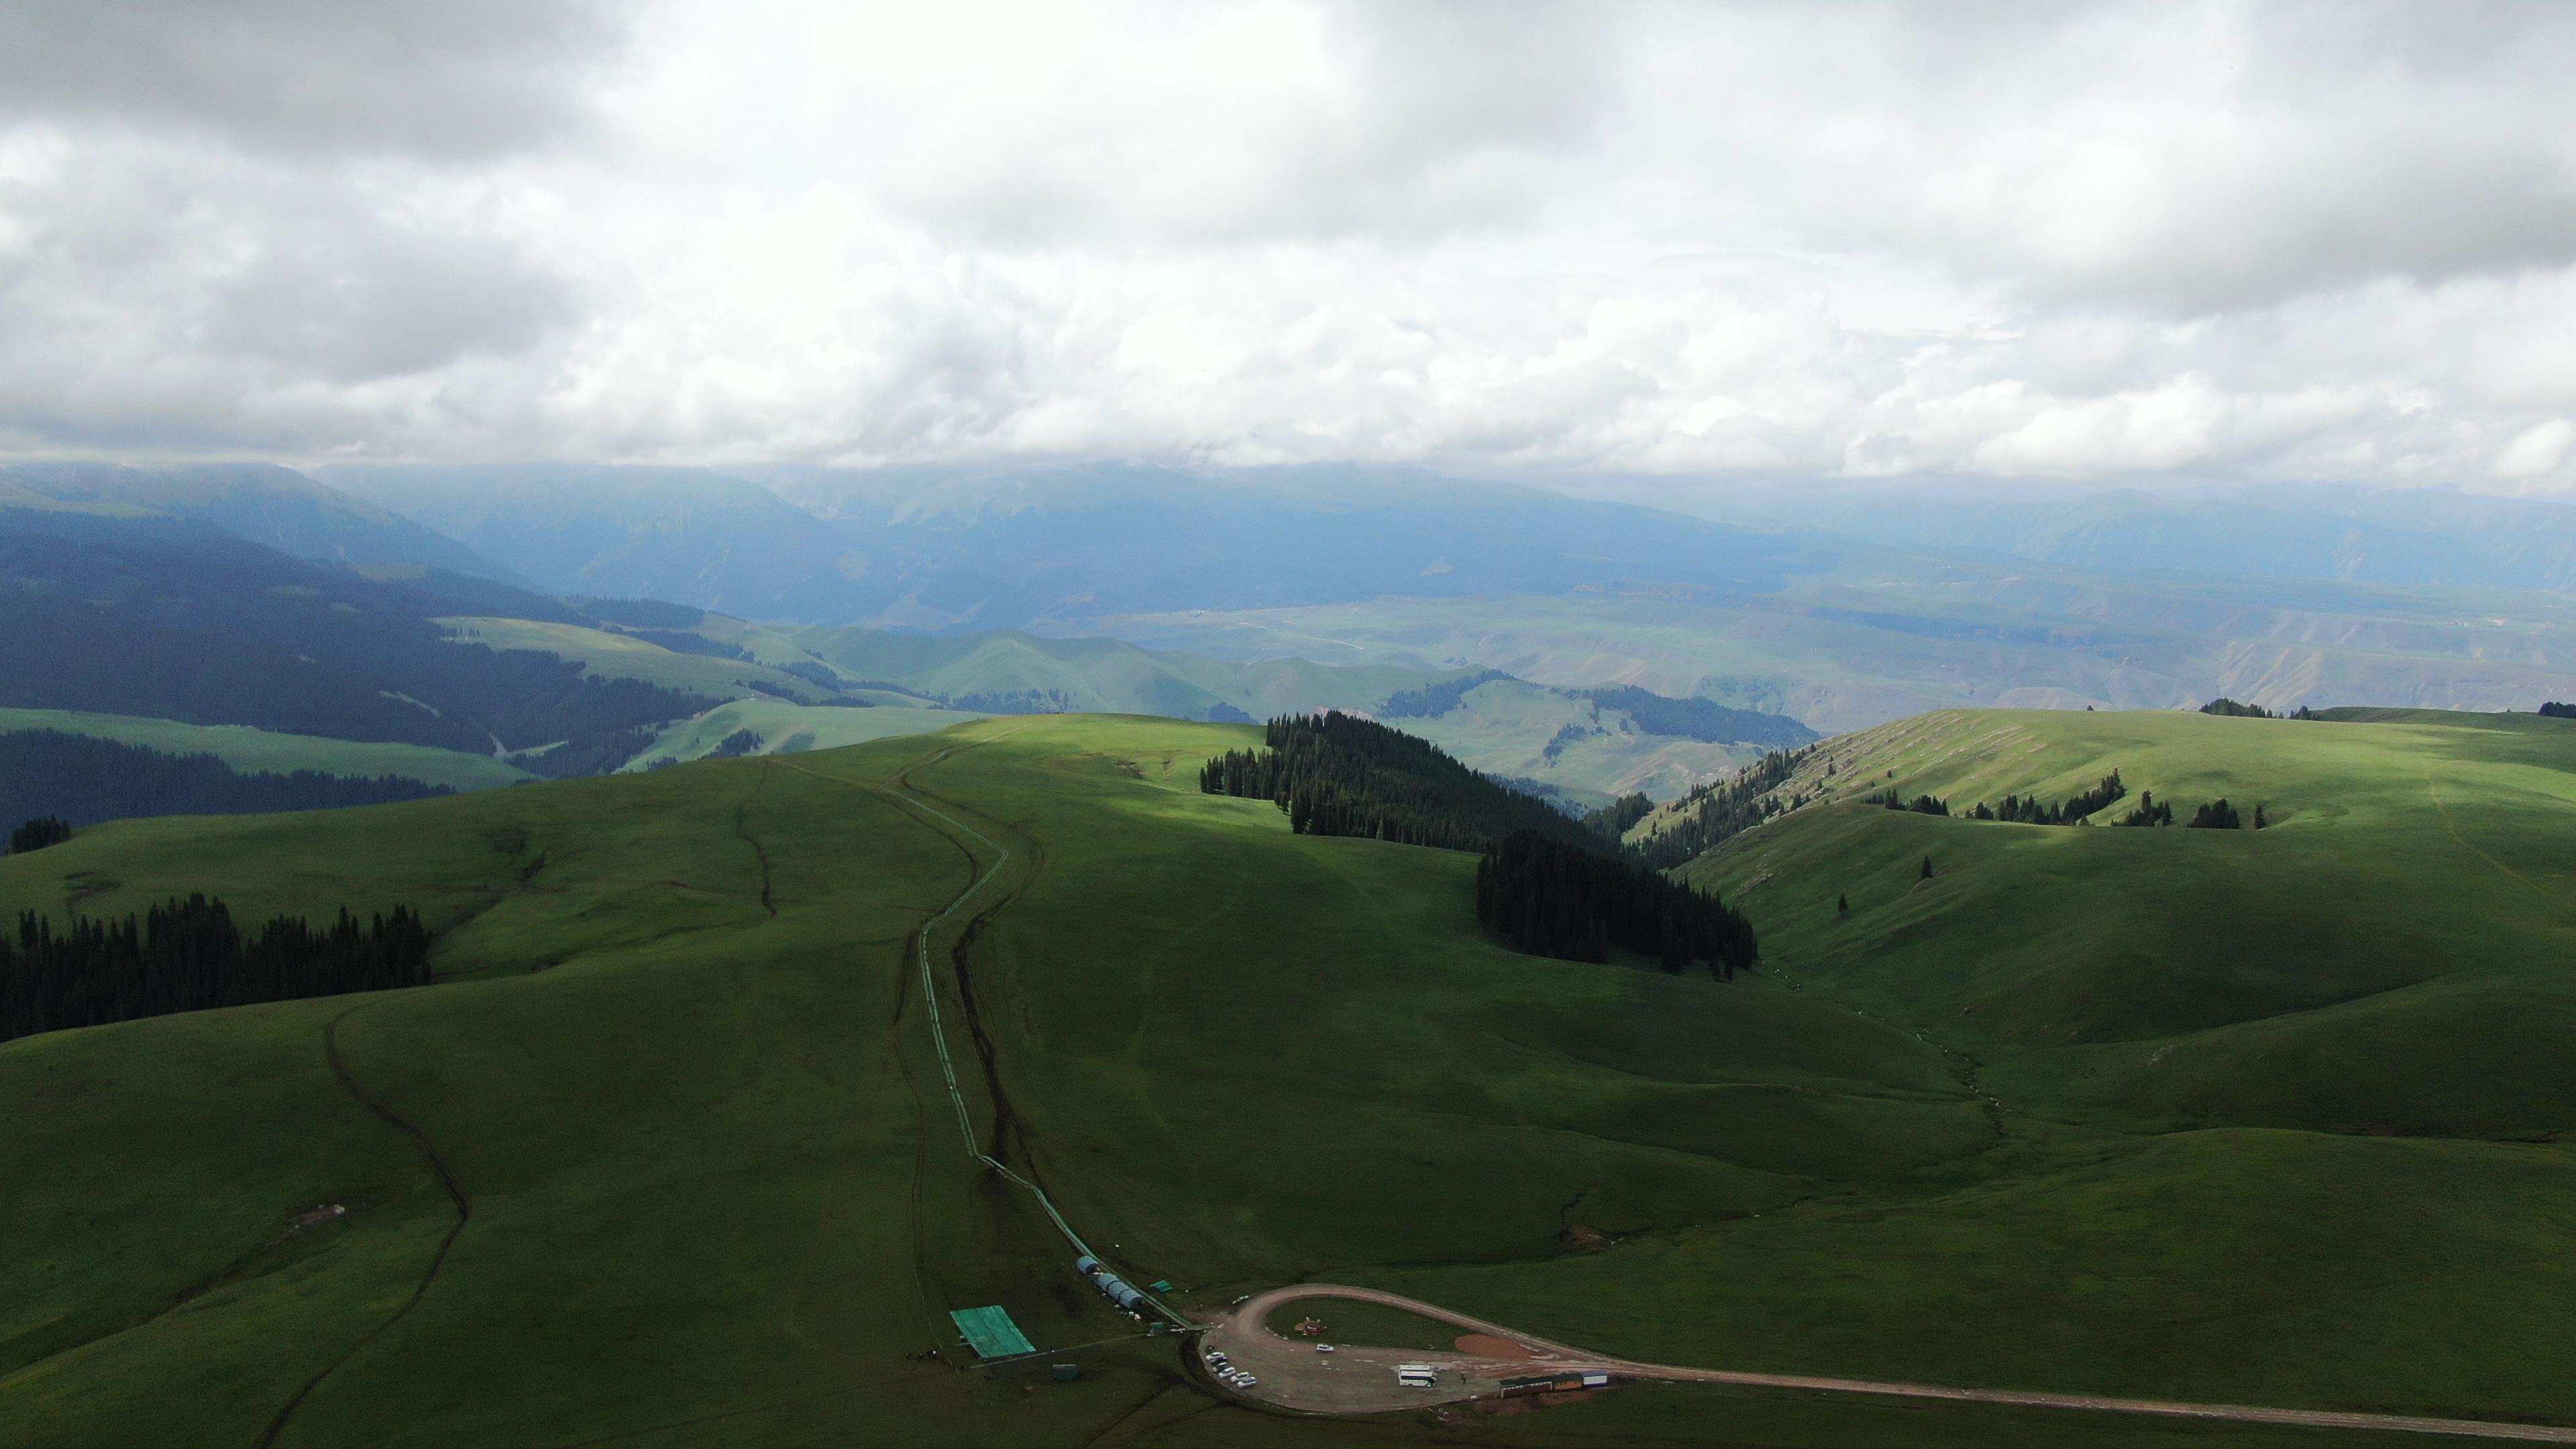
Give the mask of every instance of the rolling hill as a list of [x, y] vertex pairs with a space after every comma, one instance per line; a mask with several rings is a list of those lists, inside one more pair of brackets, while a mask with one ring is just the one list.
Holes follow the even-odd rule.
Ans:
[[200, 464], [145, 468], [88, 462], [0, 464], [0, 499], [13, 500], [3, 506], [63, 508], [109, 516], [170, 518], [201, 524], [236, 538], [299, 558], [354, 565], [393, 565], [440, 570], [525, 586], [525, 581], [446, 534], [332, 488], [304, 474], [270, 464]]
[[[1755, 918], [1769, 965], [1737, 983], [1511, 955], [1474, 928], [1469, 856], [1292, 832], [1271, 804], [1198, 794], [1197, 763], [1255, 737], [1244, 727], [1082, 716], [985, 719], [935, 735], [315, 816], [128, 822], [0, 865], [0, 909], [122, 911], [177, 889], [212, 889], [248, 912], [419, 905], [438, 931], [439, 986], [133, 1022], [0, 1044], [1, 1145], [0, 1402], [12, 1442], [254, 1441], [286, 1411], [275, 1442], [1273, 1444], [1450, 1442], [1459, 1429], [1427, 1415], [1322, 1423], [1215, 1409], [1162, 1340], [1106, 1309], [1033, 1199], [967, 1157], [929, 1033], [938, 1002], [971, 1129], [1129, 1272], [1195, 1308], [1305, 1276], [1384, 1287], [1601, 1350], [1667, 1361], [2326, 1407], [2574, 1420], [2564, 1059], [2567, 813], [2576, 730], [2538, 721], [2320, 724], [2182, 716], [1958, 712], [1818, 745], [1805, 756], [1834, 793], [2061, 794], [2113, 767], [2160, 796], [2265, 800], [2278, 822], [2262, 833], [2005, 825], [1826, 799], [1745, 834], [1692, 868]], [[1643, 1388], [1474, 1428], [1495, 1443], [2171, 1443], [2173, 1427], [1961, 1405], [1898, 1407], [1754, 1389]], [[1022, 1367], [961, 1372], [948, 1309], [1003, 1304], [1048, 1352]], [[2195, 1444], [2318, 1443], [2311, 1431], [2208, 1426]]]
[[239, 725], [194, 725], [163, 719], [54, 710], [0, 709], [0, 734], [47, 730], [138, 745], [171, 754], [211, 754], [241, 772], [285, 773], [300, 770], [343, 776], [393, 775], [466, 791], [516, 784], [536, 777], [493, 756], [404, 744], [344, 740], [320, 736], [280, 734]]

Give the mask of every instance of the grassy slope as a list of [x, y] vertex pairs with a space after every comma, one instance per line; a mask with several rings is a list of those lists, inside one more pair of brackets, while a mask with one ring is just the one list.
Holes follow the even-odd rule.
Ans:
[[459, 642], [480, 643], [496, 649], [523, 649], [549, 653], [583, 665], [586, 675], [609, 678], [631, 678], [673, 689], [728, 699], [759, 695], [747, 682], [753, 680], [792, 699], [809, 702], [829, 697], [825, 691], [782, 670], [752, 662], [681, 653], [629, 636], [572, 625], [508, 618], [456, 617], [435, 621], [455, 631]]
[[[1901, 722], [1829, 745], [1795, 789], [1930, 791], [1961, 806], [2011, 790], [2059, 798], [2112, 768], [2183, 807], [2214, 795], [2265, 800], [2279, 825], [2263, 833], [2030, 827], [1924, 817], [1850, 803], [1817, 804], [1734, 841], [1692, 870], [1754, 915], [1776, 978], [1935, 1043], [1996, 1098], [2005, 1138], [1972, 1174], [1928, 1173], [1920, 1200], [1824, 1199], [1756, 1221], [1701, 1228], [1568, 1267], [1517, 1320], [1642, 1348], [1703, 1338], [1738, 1361], [1990, 1383], [2576, 1419], [2576, 1270], [2569, 1265], [2576, 1158], [2561, 1139], [2576, 1122], [2576, 992], [2561, 964], [2576, 954], [2566, 863], [2576, 822], [2576, 730], [2452, 715], [2444, 723], [2321, 724], [2149, 715], [1954, 713]], [[1520, 1284], [1511, 1270], [1399, 1274], [1401, 1285], [1498, 1308]]]
[[[1552, 1254], [1569, 1198], [1614, 1227], [1784, 1201], [1821, 1173], [1882, 1173], [1901, 1160], [1968, 1150], [1983, 1133], [1933, 1060], [1897, 1035], [1772, 992], [1748, 1006], [1714, 984], [1521, 960], [1484, 945], [1463, 916], [1464, 858], [1288, 835], [1275, 810], [1181, 790], [1201, 756], [1246, 732], [1154, 721], [1000, 720], [934, 739], [311, 816], [129, 822], [0, 866], [0, 905], [122, 910], [170, 888], [209, 886], [252, 912], [419, 900], [448, 931], [438, 964], [460, 983], [431, 990], [150, 1021], [0, 1045], [0, 1102], [41, 1129], [0, 1140], [12, 1253], [0, 1266], [0, 1421], [12, 1443], [247, 1440], [300, 1381], [360, 1344], [301, 1410], [284, 1443], [566, 1443], [731, 1413], [680, 1442], [830, 1443], [897, 1425], [910, 1442], [1079, 1441], [1134, 1415], [1201, 1410], [1166, 1346], [1085, 1350], [1091, 1382], [1040, 1397], [906, 1356], [947, 1341], [946, 1308], [1003, 1301], [1043, 1344], [1078, 1344], [1120, 1332], [1025, 1202], [965, 1173], [903, 958], [904, 934], [965, 881], [965, 855], [866, 783], [965, 744], [914, 777], [1016, 849], [1015, 900], [988, 928], [977, 979], [1026, 1128], [1012, 1142], [1128, 1263], [1201, 1286], [1384, 1253]], [[372, 1340], [359, 1334], [400, 1304], [453, 1220], [412, 1145], [373, 1119], [329, 1076], [322, 1036], [334, 1019], [352, 1077], [421, 1128], [472, 1200], [472, 1217], [420, 1305]], [[1248, 1420], [1191, 1442], [1342, 1442], [1337, 1432]], [[354, 1208], [339, 1222], [263, 1247], [296, 1212], [329, 1201]], [[1700, 1039], [1736, 1043], [1725, 1063], [1695, 1060]], [[758, 841], [769, 857], [775, 918], [762, 907]], [[1579, 1022], [1524, 1020], [1513, 999]]]
[[[398, 1304], [454, 1219], [409, 1141], [368, 1117], [330, 1077], [320, 1039], [336, 1015], [350, 1074], [421, 1127], [474, 1203], [431, 1291], [317, 1389], [283, 1443], [908, 1443], [1415, 1444], [1452, 1435], [1423, 1418], [1332, 1425], [1213, 1411], [1150, 1341], [1071, 1351], [1091, 1376], [1041, 1393], [906, 1356], [947, 1340], [946, 1308], [999, 1301], [1046, 1346], [1119, 1333], [1026, 1200], [966, 1173], [904, 955], [904, 934], [967, 879], [960, 846], [872, 788], [904, 771], [914, 788], [1013, 851], [971, 955], [976, 1008], [998, 1047], [1006, 1155], [1040, 1178], [1121, 1266], [1203, 1303], [1309, 1272], [1401, 1286], [1533, 1329], [1680, 1361], [2377, 1406], [2500, 1406], [2570, 1418], [2565, 1153], [2555, 1146], [2236, 1129], [2154, 1134], [2044, 1049], [1976, 1043], [2007, 1106], [2000, 1134], [1944, 1052], [1914, 1036], [1905, 979], [1878, 981], [1792, 920], [1788, 870], [1746, 896], [1797, 983], [1715, 983], [1511, 957], [1480, 940], [1465, 909], [1467, 858], [1288, 834], [1275, 809], [1191, 791], [1196, 761], [1251, 732], [1151, 720], [1009, 719], [853, 748], [327, 815], [116, 825], [0, 867], [0, 908], [59, 903], [68, 877], [114, 909], [178, 885], [211, 885], [258, 909], [427, 902], [456, 986], [140, 1023], [0, 1045], [0, 1110], [39, 1129], [0, 1138], [0, 1235], [0, 1436], [15, 1444], [249, 1440], [284, 1396]], [[2306, 1436], [1651, 1389], [1474, 1431], [1497, 1443], [2289, 1444]], [[1833, 825], [2029, 832], [1824, 808], [1790, 826]], [[358, 1209], [335, 1225], [262, 1247], [291, 1213], [330, 1200]], [[954, 1032], [979, 1122], [995, 1109], [962, 1027]], [[1603, 1252], [1568, 1251], [1574, 1227], [1621, 1238]]]
[[630, 772], [649, 768], [661, 761], [688, 762], [709, 755], [725, 738], [745, 728], [763, 735], [762, 754], [772, 754], [836, 748], [894, 736], [923, 734], [981, 716], [972, 713], [897, 704], [871, 708], [796, 705], [780, 700], [759, 698], [736, 700], [665, 729], [652, 745], [622, 768]]
[[177, 754], [211, 753], [239, 771], [281, 773], [306, 770], [335, 775], [369, 776], [392, 774], [467, 791], [512, 784], [535, 777], [498, 759], [431, 747], [378, 742], [362, 742], [271, 732], [244, 726], [207, 726], [150, 718], [71, 711], [0, 708], [0, 733], [47, 730], [114, 740]]
[[[1495, 681], [1466, 692], [1459, 708], [1434, 718], [1398, 720], [1394, 723], [1487, 770], [1556, 784], [1593, 806], [1634, 790], [1671, 800], [1699, 783], [1726, 775], [1765, 753], [1761, 746], [1704, 742], [1640, 732], [1627, 714], [1553, 690], [1516, 681]], [[1570, 726], [1583, 732], [1551, 757], [1545, 751], [1561, 730]]]

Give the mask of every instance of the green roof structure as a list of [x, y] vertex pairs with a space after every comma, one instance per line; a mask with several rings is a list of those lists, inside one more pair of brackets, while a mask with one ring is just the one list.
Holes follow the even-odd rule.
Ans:
[[949, 1315], [980, 1358], [990, 1360], [1036, 1352], [1034, 1346], [1001, 1306], [986, 1306], [952, 1311]]

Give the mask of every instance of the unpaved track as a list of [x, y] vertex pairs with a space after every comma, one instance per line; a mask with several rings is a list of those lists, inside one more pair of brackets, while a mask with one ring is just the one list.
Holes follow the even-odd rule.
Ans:
[[[1602, 1371], [1624, 1379], [1699, 1383], [2184, 1419], [2576, 1445], [2576, 1427], [1974, 1388], [1660, 1365], [1607, 1357], [1385, 1291], [1326, 1284], [1300, 1284], [1256, 1294], [1204, 1329], [1202, 1346], [1222, 1349], [1261, 1380], [1247, 1397], [1296, 1411], [1345, 1414], [1395, 1411], [1493, 1394], [1502, 1379], [1528, 1373]], [[1339, 1345], [1335, 1354], [1318, 1354], [1311, 1343], [1282, 1340], [1265, 1326], [1269, 1315], [1281, 1305], [1307, 1299], [1343, 1299], [1394, 1308], [1523, 1348], [1517, 1355], [1428, 1352]], [[1012, 860], [1010, 850], [911, 793], [910, 770], [947, 759], [954, 746], [904, 768], [890, 787], [787, 765], [800, 773], [867, 791], [931, 816], [990, 848], [996, 854], [941, 911], [922, 924], [914, 938], [934, 1043], [967, 1150], [974, 1159], [1032, 1193], [1071, 1244], [1090, 1252], [1042, 1189], [984, 1151], [956, 1082], [929, 961], [931, 935]], [[1391, 1369], [1397, 1361], [1438, 1363], [1443, 1369], [1442, 1387], [1428, 1392], [1397, 1386]], [[1178, 1312], [1148, 1299], [1176, 1323], [1188, 1322]]]
[[[2576, 1427], [1969, 1388], [1816, 1376], [1705, 1369], [1649, 1364], [1602, 1356], [1391, 1293], [1356, 1287], [1307, 1284], [1272, 1290], [1235, 1307], [1207, 1336], [1261, 1379], [1252, 1397], [1317, 1412], [1373, 1412], [1475, 1396], [1512, 1373], [1596, 1370], [1623, 1378], [1809, 1390], [1821, 1392], [2327, 1429], [2357, 1430], [2576, 1445]], [[1311, 1345], [1281, 1340], [1264, 1325], [1281, 1304], [1319, 1298], [1359, 1301], [1395, 1308], [1471, 1332], [1513, 1341], [1529, 1349], [1528, 1357], [1515, 1360], [1453, 1354], [1344, 1349], [1331, 1356], [1316, 1355]], [[1367, 1376], [1380, 1359], [1432, 1362], [1444, 1367], [1444, 1388], [1428, 1393], [1396, 1387], [1389, 1372]], [[1339, 1383], [1322, 1381], [1326, 1361]]]

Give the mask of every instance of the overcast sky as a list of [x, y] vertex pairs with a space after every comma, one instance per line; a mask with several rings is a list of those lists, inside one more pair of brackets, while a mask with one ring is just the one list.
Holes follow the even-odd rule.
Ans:
[[551, 8], [526, 0], [12, 1], [0, 7], [0, 454], [865, 463], [1086, 456], [1211, 462], [1398, 461], [1485, 472], [1787, 478], [2325, 479], [2576, 493], [2576, 5], [2130, 5], [979, 5], [749, 1]]

